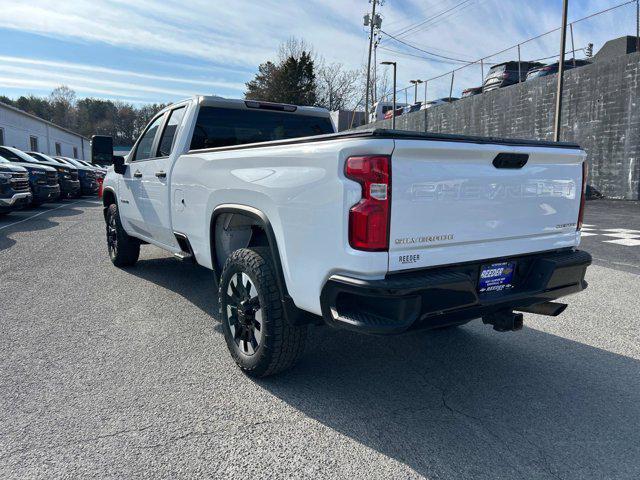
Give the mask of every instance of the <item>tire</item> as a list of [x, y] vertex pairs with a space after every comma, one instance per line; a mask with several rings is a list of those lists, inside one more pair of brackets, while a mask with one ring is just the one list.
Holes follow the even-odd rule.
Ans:
[[243, 372], [254, 377], [264, 377], [276, 374], [292, 367], [303, 353], [307, 334], [307, 326], [293, 326], [289, 324], [284, 315], [280, 292], [277, 286], [275, 272], [269, 249], [260, 247], [252, 249], [240, 249], [233, 252], [225, 263], [219, 284], [219, 298], [220, 312], [226, 343], [233, 359]]
[[139, 257], [140, 249], [140, 242], [126, 233], [122, 226], [119, 215], [117, 204], [112, 204], [107, 208], [106, 221], [106, 229], [107, 245], [110, 258], [113, 264], [118, 267], [132, 266], [136, 263]]

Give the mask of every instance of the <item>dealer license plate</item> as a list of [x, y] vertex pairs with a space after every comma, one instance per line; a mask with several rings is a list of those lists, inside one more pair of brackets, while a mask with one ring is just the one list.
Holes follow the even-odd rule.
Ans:
[[483, 265], [481, 268], [478, 289], [479, 293], [497, 292], [506, 290], [513, 287], [512, 282], [515, 266], [515, 262], [502, 262], [488, 265]]

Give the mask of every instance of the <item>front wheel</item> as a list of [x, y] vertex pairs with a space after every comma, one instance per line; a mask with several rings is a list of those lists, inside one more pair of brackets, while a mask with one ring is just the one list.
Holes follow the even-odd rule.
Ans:
[[275, 374], [292, 367], [303, 353], [307, 332], [307, 326], [291, 326], [285, 317], [271, 257], [268, 249], [263, 248], [235, 250], [226, 261], [219, 285], [219, 305], [226, 343], [231, 354], [237, 365], [247, 374], [257, 377], [263, 377]]
[[112, 204], [107, 208], [106, 219], [106, 233], [108, 250], [110, 258], [113, 264], [118, 267], [132, 266], [137, 262], [140, 250], [140, 242], [136, 239], [128, 235], [122, 226], [119, 215], [117, 204]]

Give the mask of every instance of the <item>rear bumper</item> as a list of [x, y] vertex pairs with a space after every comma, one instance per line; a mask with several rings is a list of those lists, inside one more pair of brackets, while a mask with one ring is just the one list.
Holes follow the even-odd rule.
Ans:
[[508, 259], [517, 262], [513, 281], [514, 287], [507, 291], [477, 294], [477, 286], [481, 265], [502, 260], [497, 259], [446, 267], [441, 267], [406, 273], [389, 275], [382, 280], [363, 280], [337, 275], [331, 277], [326, 283], [321, 293], [321, 305], [324, 321], [332, 326], [376, 334], [393, 334], [416, 328], [432, 328], [464, 322], [493, 313], [507, 310], [511, 311], [560, 298], [580, 291], [588, 287], [584, 279], [587, 266], [591, 265], [591, 256], [586, 252], [571, 249], [516, 257]]

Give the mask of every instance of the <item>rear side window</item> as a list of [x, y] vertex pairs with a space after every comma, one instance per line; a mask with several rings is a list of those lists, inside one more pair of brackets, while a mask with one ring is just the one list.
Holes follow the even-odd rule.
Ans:
[[151, 153], [156, 135], [164, 117], [164, 114], [152, 121], [138, 143], [133, 161], [147, 159], [152, 157]]
[[177, 130], [183, 119], [185, 112], [185, 107], [183, 107], [172, 110], [161, 137], [157, 154], [158, 157], [165, 157], [170, 155], [171, 153]]
[[333, 127], [329, 118], [302, 115], [290, 113], [259, 110], [230, 109], [214, 107], [201, 107], [190, 146], [192, 150], [198, 149], [230, 146], [333, 133]]

